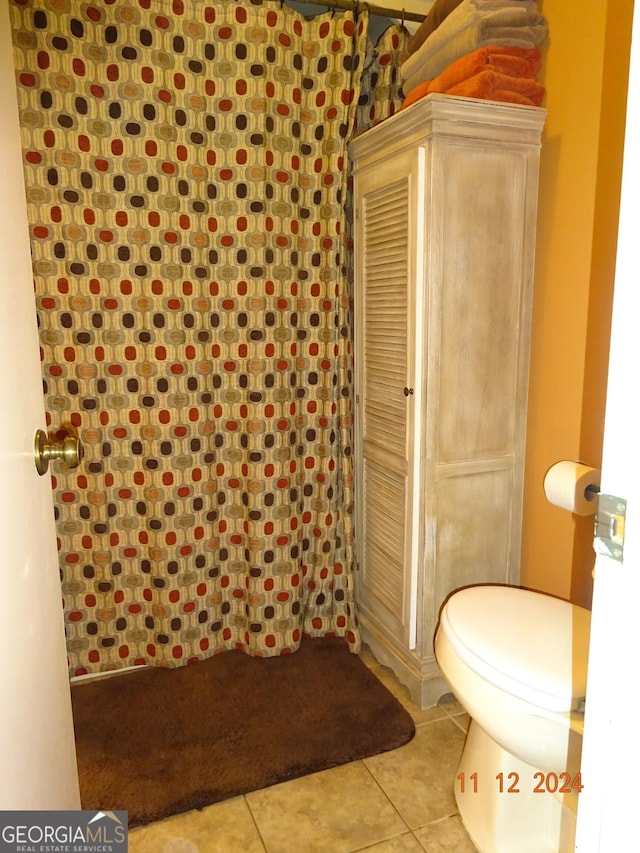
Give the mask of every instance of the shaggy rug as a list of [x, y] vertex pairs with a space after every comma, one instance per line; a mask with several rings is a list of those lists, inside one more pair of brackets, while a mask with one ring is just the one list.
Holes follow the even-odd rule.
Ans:
[[86, 810], [128, 810], [130, 828], [291, 779], [390, 750], [409, 742], [416, 732], [410, 715], [341, 639], [306, 639], [295, 654], [270, 658], [254, 658], [235, 650], [178, 669], [146, 668], [134, 673], [73, 684], [71, 688], [82, 808]]

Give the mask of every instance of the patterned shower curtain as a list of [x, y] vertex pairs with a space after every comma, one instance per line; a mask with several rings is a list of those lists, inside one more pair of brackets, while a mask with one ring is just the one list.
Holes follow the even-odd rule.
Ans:
[[[354, 650], [360, 644], [353, 590], [351, 325], [349, 245], [344, 213], [347, 195], [347, 144], [359, 115], [359, 129], [379, 115], [373, 89], [360, 86], [367, 49], [367, 16], [332, 11], [309, 20], [280, 3], [188, 0], [12, 0], [11, 5], [37, 309], [40, 328], [46, 409], [52, 431], [79, 433], [86, 455], [78, 470], [52, 472], [70, 671], [72, 675], [149, 663], [175, 667], [230, 648], [261, 656], [294, 652], [303, 636], [344, 635]], [[383, 114], [398, 107], [398, 92], [382, 94]], [[397, 33], [386, 39], [383, 54], [393, 59], [399, 48]]]

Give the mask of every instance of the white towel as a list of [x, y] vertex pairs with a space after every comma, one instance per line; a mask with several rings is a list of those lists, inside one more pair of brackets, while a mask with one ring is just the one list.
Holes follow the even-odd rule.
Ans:
[[543, 41], [549, 31], [546, 20], [539, 12], [535, 0], [462, 0], [459, 6], [453, 10], [436, 30], [430, 34], [420, 48], [405, 61], [400, 70], [404, 80], [403, 89], [407, 93], [419, 83], [435, 78], [452, 62], [482, 46], [498, 45], [531, 48]]

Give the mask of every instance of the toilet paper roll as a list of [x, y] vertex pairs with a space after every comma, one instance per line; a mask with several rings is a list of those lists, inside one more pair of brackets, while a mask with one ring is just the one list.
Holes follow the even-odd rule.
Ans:
[[544, 479], [544, 491], [549, 502], [559, 507], [570, 511], [580, 516], [587, 516], [595, 514], [597, 507], [597, 495], [600, 485], [600, 471], [577, 462], [564, 460], [554, 464], [548, 471]]

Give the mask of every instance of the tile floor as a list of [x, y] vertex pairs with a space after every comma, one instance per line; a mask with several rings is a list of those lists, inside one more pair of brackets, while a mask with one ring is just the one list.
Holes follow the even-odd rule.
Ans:
[[409, 711], [416, 725], [416, 736], [411, 742], [393, 751], [286, 782], [139, 828], [129, 832], [129, 853], [351, 853], [362, 850], [383, 853], [476, 853], [457, 815], [453, 792], [454, 778], [469, 719], [452, 697], [446, 697], [436, 708], [420, 711], [389, 669], [380, 665], [368, 650], [363, 651], [363, 660]]

